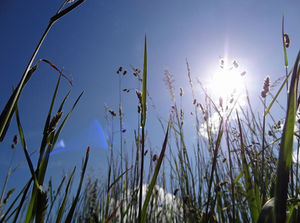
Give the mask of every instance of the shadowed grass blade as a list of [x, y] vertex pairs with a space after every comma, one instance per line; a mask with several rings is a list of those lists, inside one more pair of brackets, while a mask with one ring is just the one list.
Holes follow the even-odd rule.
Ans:
[[80, 181], [78, 188], [77, 193], [74, 200], [73, 199], [72, 205], [66, 218], [65, 223], [70, 223], [72, 220], [75, 209], [78, 202], [81, 189], [85, 173], [89, 156], [90, 147], [88, 147], [86, 153], [86, 155], [85, 160], [83, 165], [82, 170]]
[[56, 194], [52, 200], [51, 201], [50, 207], [48, 213], [48, 215], [46, 221], [47, 223], [50, 216], [53, 206], [56, 200], [56, 199], [60, 193], [61, 189], [66, 178], [66, 176], [64, 176], [59, 186], [58, 187]]
[[146, 220], [147, 208], [150, 201], [150, 198], [152, 194], [152, 192], [156, 183], [156, 182], [160, 169], [164, 156], [167, 144], [168, 138], [168, 134], [170, 126], [170, 121], [168, 124], [167, 131], [165, 137], [160, 155], [155, 168], [151, 181], [148, 187], [148, 191], [147, 191], [145, 199], [142, 210], [141, 217], [141, 221], [142, 223], [146, 222]]
[[65, 207], [68, 195], [69, 195], [69, 190], [71, 183], [73, 179], [74, 174], [76, 169], [76, 168], [75, 166], [70, 177], [67, 184], [65, 191], [64, 197], [59, 209], [56, 220], [56, 223], [62, 222], [61, 221], [64, 211]]
[[17, 124], [19, 132], [20, 138], [20, 139], [25, 156], [30, 170], [32, 176], [34, 180], [35, 186], [39, 189], [40, 189], [38, 181], [34, 170], [32, 162], [28, 153], [25, 139], [23, 131], [20, 120], [17, 104], [15, 109]]
[[141, 148], [141, 160], [140, 179], [140, 186], [139, 205], [139, 215], [138, 222], [141, 222], [142, 201], [142, 187], [143, 183], [144, 163], [144, 154], [145, 132], [146, 112], [147, 106], [146, 102], [147, 94], [147, 50], [146, 37], [145, 35], [144, 54], [143, 74], [142, 85], [142, 105], [141, 124], [142, 131]]
[[286, 208], [288, 187], [289, 177], [289, 173], [292, 163], [293, 142], [295, 119], [297, 108], [297, 100], [298, 86], [300, 71], [300, 51], [299, 51], [293, 70], [292, 77], [290, 85], [290, 90], [288, 96], [288, 101], [286, 117], [281, 139], [279, 157], [277, 173], [277, 179], [275, 193], [275, 206], [274, 213], [276, 222], [285, 222], [286, 218]]
[[85, 1], [83, 0], [79, 0], [73, 4], [65, 9], [61, 11], [60, 10], [50, 19], [49, 23], [42, 36], [34, 51], [28, 64], [19, 83], [17, 87], [13, 93], [10, 97], [0, 116], [0, 142], [2, 142], [5, 136], [7, 130], [9, 126], [14, 112], [15, 106], [17, 103], [24, 87], [30, 78], [32, 74], [35, 70], [36, 66], [31, 67], [33, 63], [41, 46], [43, 43], [47, 35], [55, 21], [56, 21], [74, 9], [82, 3]]
[[57, 140], [59, 136], [59, 135], [63, 128], [66, 122], [71, 114], [75, 108], [77, 104], [82, 96], [84, 92], [82, 92], [78, 97], [72, 107], [68, 114], [67, 114], [65, 118], [62, 122], [60, 126], [57, 130], [54, 137], [54, 142], [55, 144]]
[[240, 142], [241, 150], [242, 166], [244, 175], [244, 179], [245, 189], [247, 199], [250, 210], [251, 218], [252, 218], [252, 222], [256, 222], [258, 219], [261, 207], [257, 196], [256, 195], [253, 181], [252, 180], [250, 174], [250, 168], [247, 162], [245, 154], [245, 148], [243, 136], [242, 128], [239, 116], [237, 111], [237, 118], [239, 130]]
[[111, 188], [125, 175], [128, 171], [132, 169], [132, 167], [129, 168], [122, 173], [122, 174], [117, 177], [115, 181], [111, 184], [110, 185], [108, 188], [108, 190], [109, 192]]
[[[19, 193], [6, 211], [1, 217], [0, 219], [0, 223], [5, 222], [3, 221], [8, 221], [10, 217], [9, 216], [6, 220], [6, 217], [12, 209], [14, 205], [17, 201], [23, 192], [24, 194], [26, 190], [27, 191], [31, 182], [31, 179], [23, 188]], [[14, 213], [18, 209], [20, 210], [22, 206], [22, 203], [20, 203], [18, 207], [12, 212]], [[15, 216], [17, 219], [17, 214]]]

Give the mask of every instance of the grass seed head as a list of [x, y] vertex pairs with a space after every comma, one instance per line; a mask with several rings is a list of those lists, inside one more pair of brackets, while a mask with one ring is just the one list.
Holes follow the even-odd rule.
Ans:
[[220, 59], [220, 68], [223, 69], [225, 64], [225, 63], [224, 59]]
[[142, 92], [137, 89], [136, 90], [136, 94], [139, 100], [139, 103], [142, 104]]
[[18, 136], [16, 135], [14, 135], [13, 140], [13, 142], [15, 145], [18, 144]]
[[183, 88], [180, 88], [180, 95], [182, 98], [184, 91], [183, 93]]
[[288, 34], [285, 33], [284, 36], [284, 43], [286, 48], [288, 48], [290, 44], [290, 40]]
[[246, 71], [244, 71], [239, 75], [244, 76], [246, 75]]
[[120, 66], [117, 72], [118, 75], [121, 71], [122, 73], [122, 66]]
[[221, 96], [219, 99], [219, 105], [222, 109], [223, 105], [223, 98]]
[[267, 76], [264, 81], [263, 90], [262, 88], [261, 94], [262, 98], [266, 98], [267, 94], [270, 90], [270, 78], [271, 77]]
[[239, 66], [236, 60], [233, 61], [233, 65], [235, 68], [239, 68], [237, 67]]
[[154, 154], [152, 158], [153, 163], [154, 162], [158, 159], [158, 155], [156, 154]]
[[115, 111], [111, 109], [108, 110], [110, 114], [114, 117], [116, 117], [116, 115], [117, 115]]
[[57, 125], [61, 118], [63, 113], [62, 111], [61, 111], [57, 113], [52, 119], [50, 123], [48, 133], [50, 133], [56, 130]]

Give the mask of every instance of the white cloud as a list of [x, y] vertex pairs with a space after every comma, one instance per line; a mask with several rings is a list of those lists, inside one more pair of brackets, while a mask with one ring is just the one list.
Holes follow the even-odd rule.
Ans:
[[[155, 220], [160, 219], [159, 223], [160, 222], [164, 223], [165, 222], [173, 222], [174, 218], [182, 219], [183, 213], [182, 204], [176, 196], [172, 194], [167, 192], [162, 188], [157, 185], [155, 185], [152, 195], [150, 203], [152, 202], [155, 207], [151, 210], [151, 204], [149, 204], [147, 210], [149, 214], [151, 212], [151, 219]], [[124, 197], [128, 197], [130, 202], [132, 202], [131, 199], [137, 198], [136, 204], [136, 208], [138, 208], [139, 190], [138, 187], [135, 191], [130, 190]], [[120, 204], [120, 200], [116, 202], [113, 198], [111, 201], [111, 206], [109, 211], [112, 212], [115, 207]], [[144, 203], [146, 195], [148, 188], [149, 184], [144, 184], [142, 191], [143, 195], [143, 199], [142, 203]], [[124, 219], [126, 223], [128, 216], [132, 216], [132, 210], [129, 210], [127, 214]], [[120, 219], [120, 211], [118, 211], [115, 217], [116, 219]], [[128, 201], [124, 201], [122, 205], [126, 208], [128, 205]], [[137, 213], [139, 210], [133, 210]], [[152, 211], [155, 210], [155, 212]]]

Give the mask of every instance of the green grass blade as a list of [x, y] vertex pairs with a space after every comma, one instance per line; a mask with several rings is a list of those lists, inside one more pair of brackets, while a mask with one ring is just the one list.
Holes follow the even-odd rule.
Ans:
[[156, 182], [160, 169], [164, 156], [167, 144], [168, 138], [168, 134], [170, 126], [170, 122], [169, 121], [167, 131], [165, 137], [160, 155], [156, 165], [155, 170], [152, 177], [150, 184], [149, 183], [148, 189], [143, 206], [141, 214], [141, 221], [142, 223], [146, 222], [146, 220], [147, 208], [150, 201], [150, 198], [152, 194], [152, 192], [156, 183]]
[[286, 209], [288, 186], [289, 178], [289, 174], [292, 163], [293, 142], [295, 119], [297, 108], [297, 100], [298, 86], [300, 71], [300, 51], [299, 51], [294, 67], [291, 81], [290, 86], [290, 90], [288, 96], [288, 104], [286, 116], [285, 123], [282, 134], [282, 140], [281, 138], [279, 157], [277, 173], [277, 179], [275, 193], [275, 206], [274, 213], [276, 222], [285, 222], [286, 218]]
[[[10, 212], [17, 201], [21, 195], [23, 193], [28, 190], [29, 186], [31, 182], [31, 179], [22, 189], [11, 204], [10, 205], [6, 211], [1, 217], [0, 219], [0, 223], [8, 221], [9, 217], [7, 220], [6, 217]], [[16, 208], [18, 209], [21, 209], [22, 204], [18, 204], [20, 205]], [[16, 215], [15, 217], [17, 217]]]
[[23, 85], [21, 85], [21, 82], [19, 83], [17, 87], [13, 92], [8, 101], [1, 114], [0, 119], [0, 142], [2, 142], [5, 136], [7, 130], [10, 124], [12, 117], [14, 113], [15, 106], [17, 103], [19, 99], [20, 94], [27, 82], [31, 76], [35, 71], [37, 67], [38, 62], [28, 71], [25, 79]]
[[282, 37], [284, 52], [285, 66], [287, 69], [288, 67], [288, 61], [287, 52], [286, 47], [287, 49], [284, 36], [285, 32], [284, 31], [284, 17], [283, 15], [282, 22]]
[[[47, 167], [49, 158], [49, 154], [53, 149], [58, 137], [60, 132], [61, 132], [64, 125], [72, 112], [76, 106], [82, 94], [78, 97], [72, 108], [67, 115], [63, 121], [59, 128], [55, 133], [55, 136], [53, 131], [50, 136], [47, 132], [48, 131], [48, 127], [50, 122], [49, 113], [51, 113], [54, 101], [56, 97], [56, 92], [57, 92], [61, 76], [60, 76], [57, 83], [51, 103], [47, 118], [44, 129], [44, 134], [42, 142], [40, 152], [41, 150], [44, 155], [40, 158], [40, 163], [38, 163], [38, 168], [37, 166], [38, 172], [38, 179], [39, 185], [42, 185], [43, 183]], [[36, 205], [36, 201], [38, 194], [38, 193], [34, 187], [33, 189], [31, 199], [28, 208], [25, 222], [31, 222], [33, 217], [35, 213]], [[49, 143], [46, 153], [44, 152], [45, 148], [48, 143]], [[47, 142], [51, 138], [51, 143]], [[63, 102], [64, 103], [65, 99]]]
[[283, 88], [287, 82], [289, 78], [292, 73], [292, 70], [291, 70], [287, 77], [286, 77], [284, 81], [280, 87], [280, 88], [277, 92], [270, 104], [266, 109], [264, 115], [266, 116], [269, 112], [274, 103], [279, 95]]
[[86, 153], [86, 155], [85, 160], [83, 165], [82, 170], [80, 181], [78, 188], [77, 193], [74, 200], [73, 199], [72, 205], [66, 218], [65, 223], [70, 223], [72, 221], [73, 215], [75, 211], [76, 206], [78, 202], [81, 189], [85, 173], [89, 157], [89, 155], [90, 147], [88, 147]]
[[60, 206], [59, 210], [57, 214], [57, 217], [55, 222], [57, 223], [61, 222], [62, 217], [64, 212], [65, 207], [68, 195], [69, 195], [69, 191], [71, 183], [73, 179], [74, 174], [76, 169], [76, 168], [75, 166], [70, 177], [67, 184], [65, 191], [63, 200]]
[[69, 91], [63, 100], [58, 110], [58, 112], [61, 112], [64, 104], [65, 104], [65, 102], [69, 96], [71, 92], [72, 91]]
[[115, 181], [111, 184], [110, 185], [108, 188], [108, 190], [109, 192], [111, 188], [125, 175], [128, 171], [132, 169], [132, 167], [131, 167], [126, 170], [115, 179], [117, 180], [113, 180]]
[[146, 105], [147, 87], [147, 52], [146, 35], [145, 37], [144, 54], [143, 74], [142, 87], [142, 117], [141, 124], [144, 128], [145, 125], [146, 119]]
[[47, 223], [50, 216], [52, 209], [57, 197], [58, 197], [58, 196], [60, 192], [64, 182], [66, 178], [66, 176], [64, 176], [61, 182], [58, 187], [57, 191], [55, 195], [51, 201], [50, 207], [48, 213], [46, 220]]
[[56, 97], [60, 82], [61, 78], [61, 73], [60, 73], [52, 98], [48, 112], [45, 124], [44, 126], [43, 137], [40, 148], [40, 150], [38, 162], [38, 169], [39, 167], [41, 162], [44, 155], [45, 148], [47, 144], [48, 140], [49, 133], [48, 132], [51, 116], [52, 111], [53, 107]]
[[60, 126], [55, 133], [54, 138], [54, 142], [53, 140], [54, 144], [55, 144], [66, 122], [71, 114], [75, 108], [77, 104], [82, 96], [84, 92], [82, 92], [76, 100], [71, 109], [66, 116], [62, 122]]
[[250, 168], [247, 162], [245, 154], [245, 149], [244, 145], [243, 134], [239, 116], [237, 111], [237, 118], [239, 130], [241, 151], [242, 165], [243, 170], [244, 174], [244, 181], [246, 193], [247, 201], [250, 209], [250, 213], [252, 220], [252, 222], [257, 222], [259, 215], [261, 207], [260, 203], [257, 196], [256, 195], [253, 182], [252, 183], [252, 179], [250, 175]]
[[42, 36], [34, 51], [28, 64], [18, 85], [16, 89], [12, 95], [10, 97], [7, 103], [0, 116], [0, 143], [4, 139], [6, 132], [9, 126], [14, 112], [15, 106], [18, 101], [24, 87], [30, 78], [33, 72], [32, 73], [32, 68], [36, 68], [35, 66], [31, 67], [38, 53], [38, 52], [53, 24], [59, 19], [70, 12], [86, 0], [78, 0], [73, 4], [65, 9], [57, 13], [52, 17], [50, 19], [49, 23]]
[[22, 127], [20, 120], [17, 104], [15, 107], [16, 119], [19, 133], [20, 137], [20, 139], [22, 146], [26, 159], [27, 162], [32, 176], [34, 180], [35, 186], [39, 189], [40, 189], [38, 181], [34, 170], [32, 162], [28, 153], [25, 139]]
[[[56, 97], [59, 85], [61, 78], [61, 72], [55, 88], [54, 94], [53, 94], [50, 106], [46, 120], [44, 128], [43, 137], [40, 148], [39, 158], [38, 159], [37, 169], [38, 177], [37, 175], [39, 185], [43, 185], [43, 182], [46, 170], [49, 157], [47, 155], [46, 157], [46, 161], [44, 157], [45, 148], [47, 145], [49, 135], [48, 130], [51, 116], [52, 110]], [[36, 212], [37, 203], [36, 203], [39, 196], [38, 192], [34, 186], [32, 193], [31, 199], [27, 210], [25, 222], [32, 222], [34, 216]]]

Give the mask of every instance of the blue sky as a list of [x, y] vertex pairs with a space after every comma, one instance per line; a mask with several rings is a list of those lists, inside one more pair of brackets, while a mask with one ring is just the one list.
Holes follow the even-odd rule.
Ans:
[[[37, 57], [47, 59], [73, 76], [74, 86], [70, 87], [67, 81], [63, 80], [58, 97], [60, 101], [71, 88], [72, 93], [64, 110], [66, 114], [81, 91], [85, 92], [76, 109], [72, 114], [61, 135], [66, 144], [86, 130], [97, 119], [107, 136], [109, 130], [104, 117], [104, 104], [117, 111], [119, 100], [119, 84], [116, 72], [121, 65], [129, 71], [122, 79], [122, 88], [134, 89], [139, 86], [130, 69], [130, 65], [142, 68], [144, 36], [147, 35], [148, 55], [148, 88], [160, 116], [167, 119], [171, 104], [168, 91], [163, 81], [165, 68], [174, 76], [178, 95], [180, 86], [184, 89], [187, 100], [182, 102], [187, 111], [193, 111], [191, 93], [188, 88], [188, 83], [185, 60], [188, 57], [194, 82], [197, 78], [204, 82], [218, 66], [220, 57], [227, 55], [230, 60], [237, 60], [242, 68], [247, 71], [246, 81], [256, 108], [260, 106], [258, 99], [264, 78], [268, 75], [274, 80], [285, 75], [281, 35], [282, 14], [285, 15], [285, 30], [289, 34], [291, 42], [288, 52], [290, 64], [293, 64], [300, 45], [300, 28], [299, 0], [284, 1], [222, 0], [216, 1], [188, 0], [154, 0], [150, 1], [132, 0], [86, 0], [83, 4], [54, 24], [47, 37]], [[2, 0], [0, 4], [0, 64], [1, 68], [0, 109], [2, 110], [10, 95], [12, 86], [16, 86], [22, 75], [35, 47], [48, 23], [50, 17], [54, 15], [62, 1], [57, 0], [47, 1], [33, 1]], [[54, 89], [58, 74], [46, 64], [41, 64], [25, 88], [19, 102], [20, 115], [29, 151], [33, 151], [38, 148], [42, 135], [42, 130], [49, 106], [50, 99]], [[81, 160], [85, 153], [85, 148], [69, 151], [54, 155], [55, 159], [50, 162], [49, 174], [59, 178], [63, 171], [69, 172], [75, 165], [80, 166]], [[4, 179], [10, 158], [14, 154], [14, 165], [25, 158], [19, 144], [13, 153], [10, 147], [13, 135], [17, 133], [14, 119], [5, 140], [0, 145], [0, 179]], [[137, 123], [137, 99], [133, 90], [130, 94], [122, 94], [127, 142], [126, 148], [130, 151], [133, 140], [132, 135]], [[156, 149], [160, 147], [164, 137], [154, 111], [150, 109], [147, 124], [148, 133], [152, 146]], [[102, 168], [106, 159], [104, 148], [91, 149], [91, 159], [88, 169], [93, 173]], [[29, 173], [27, 165], [23, 165], [11, 178], [10, 185], [25, 182]], [[187, 134], [194, 124], [187, 120]], [[114, 128], [118, 128], [117, 121]]]

